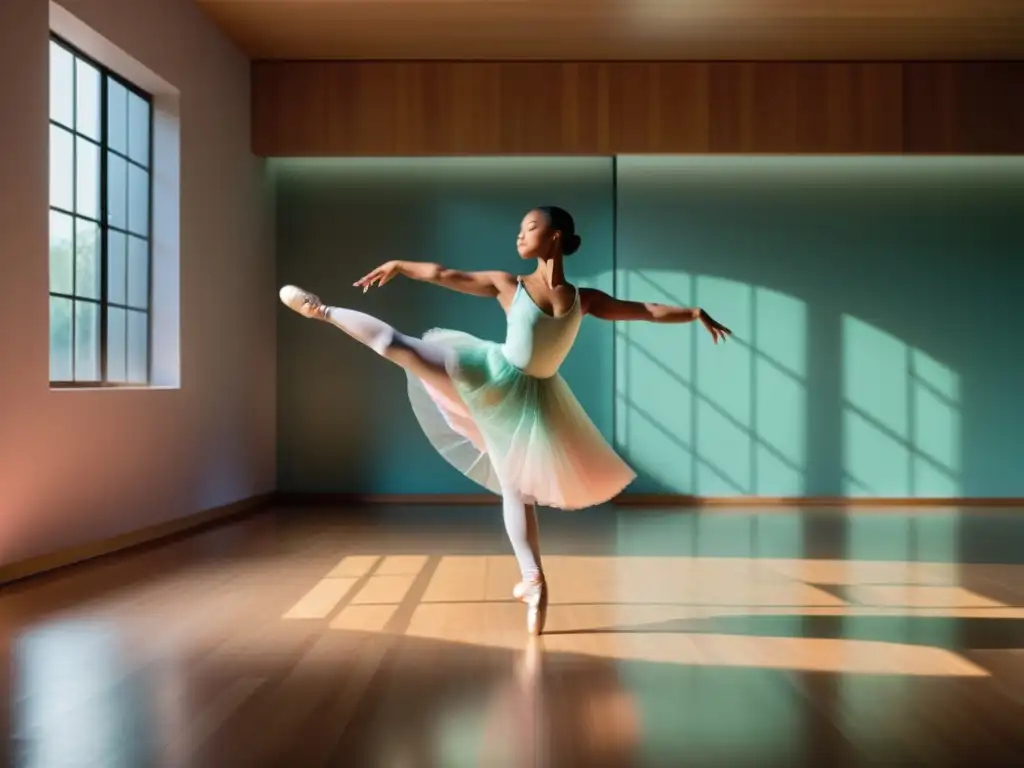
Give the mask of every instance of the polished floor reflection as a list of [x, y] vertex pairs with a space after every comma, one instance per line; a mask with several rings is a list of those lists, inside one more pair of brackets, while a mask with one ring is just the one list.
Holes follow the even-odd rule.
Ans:
[[1024, 764], [1024, 510], [634, 510], [541, 515], [551, 602], [546, 635], [533, 640], [525, 634], [524, 608], [508, 596], [517, 572], [503, 542], [498, 508], [282, 509], [162, 546], [10, 586], [0, 593], [4, 664], [2, 713], [9, 734], [0, 763], [18, 766], [679, 766], [723, 766]]

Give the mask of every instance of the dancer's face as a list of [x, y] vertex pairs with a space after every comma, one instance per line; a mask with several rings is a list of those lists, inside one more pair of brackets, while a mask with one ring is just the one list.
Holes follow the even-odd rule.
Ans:
[[526, 259], [543, 258], [552, 253], [557, 244], [561, 233], [551, 228], [548, 218], [542, 211], [531, 211], [523, 218], [517, 240], [517, 250], [521, 258]]

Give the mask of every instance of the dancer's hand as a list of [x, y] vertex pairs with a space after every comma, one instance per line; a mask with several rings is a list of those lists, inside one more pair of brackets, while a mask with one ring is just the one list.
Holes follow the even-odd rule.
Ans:
[[381, 287], [400, 274], [401, 261], [394, 260], [386, 263], [378, 267], [354, 283], [354, 287], [361, 287], [364, 293], [368, 291], [371, 287]]
[[732, 335], [731, 330], [722, 325], [709, 316], [704, 310], [700, 310], [699, 318], [701, 322], [711, 335], [716, 345], [721, 338], [724, 341], [727, 337]]

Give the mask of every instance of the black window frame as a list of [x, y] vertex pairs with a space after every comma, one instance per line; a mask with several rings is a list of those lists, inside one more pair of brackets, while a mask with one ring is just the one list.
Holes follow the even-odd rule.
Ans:
[[[51, 32], [48, 43], [59, 45], [74, 57], [72, 126], [53, 119], [48, 105], [48, 136], [53, 127], [69, 132], [72, 138], [72, 210], [66, 210], [49, 202], [48, 211], [69, 216], [72, 221], [72, 289], [70, 294], [54, 292], [48, 279], [48, 303], [53, 297], [72, 301], [71, 380], [55, 379], [48, 373], [50, 389], [147, 388], [152, 386], [153, 292], [153, 259], [154, 119], [153, 96], [89, 55], [61, 36]], [[146, 306], [144, 310], [130, 305], [126, 292], [123, 305], [109, 301], [108, 271], [109, 235], [112, 230], [127, 237], [141, 238], [127, 227], [111, 226], [108, 214], [108, 153], [116, 155], [129, 165], [145, 171], [147, 178], [146, 289]], [[111, 80], [146, 102], [148, 106], [148, 144], [146, 165], [111, 147], [109, 142], [108, 85]], [[127, 340], [129, 312], [144, 313], [146, 320], [146, 349], [145, 376], [143, 381], [110, 381], [108, 377], [108, 320], [110, 308], [125, 310], [125, 379], [129, 377]], [[74, 308], [77, 301], [98, 305], [100, 312], [99, 335], [99, 379], [76, 379], [75, 343], [77, 328]], [[79, 220], [95, 223], [99, 227], [98, 245], [99, 249], [100, 293], [98, 300], [77, 296], [77, 226], [73, 223]], [[100, 76], [100, 134], [97, 140], [78, 131], [77, 64], [79, 60], [96, 69]], [[99, 152], [98, 220], [78, 214], [78, 140], [85, 141], [97, 147]], [[48, 333], [48, 366], [52, 353], [51, 340]], [[48, 168], [52, 165], [53, 150], [51, 145], [48, 154]], [[125, 270], [129, 268], [126, 251]], [[49, 273], [49, 245], [47, 259]]]

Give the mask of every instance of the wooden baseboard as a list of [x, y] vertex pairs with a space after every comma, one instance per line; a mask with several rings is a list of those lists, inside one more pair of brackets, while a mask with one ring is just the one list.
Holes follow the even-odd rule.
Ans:
[[276, 497], [277, 503], [296, 505], [330, 505], [345, 506], [378, 505], [412, 506], [425, 505], [450, 506], [480, 506], [501, 504], [501, 498], [491, 493], [458, 494], [379, 494], [279, 492]]
[[915, 508], [930, 507], [1001, 508], [1024, 507], [1024, 498], [982, 497], [973, 498], [957, 497], [777, 497], [755, 496], [717, 497], [698, 497], [668, 494], [625, 494], [615, 499], [613, 503], [620, 506], [656, 507], [663, 506], [746, 507], [856, 507], [869, 508], [900, 507]]
[[[836, 497], [774, 497], [760, 496], [704, 497], [670, 494], [622, 494], [611, 502], [617, 506], [654, 507], [731, 507], [735, 508], [782, 507], [868, 507], [872, 508], [929, 507], [1005, 508], [1024, 507], [1024, 498], [981, 497], [976, 498]], [[406, 505], [475, 506], [500, 504], [500, 498], [492, 494], [362, 494], [340, 493], [279, 493], [278, 502], [307, 505], [332, 504], [342, 506], [375, 505]]]
[[134, 531], [104, 540], [9, 564], [0, 566], [0, 586], [50, 571], [184, 534], [192, 533], [199, 529], [224, 522], [230, 518], [254, 512], [266, 507], [274, 501], [275, 494], [267, 493]]

